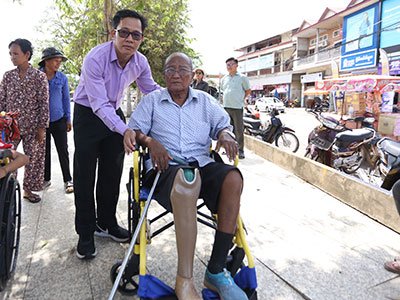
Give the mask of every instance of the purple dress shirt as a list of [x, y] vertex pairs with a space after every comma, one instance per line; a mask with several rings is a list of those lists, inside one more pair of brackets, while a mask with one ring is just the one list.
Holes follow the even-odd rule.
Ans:
[[147, 59], [144, 55], [136, 51], [127, 64], [124, 69], [119, 64], [113, 42], [114, 41], [110, 41], [97, 46], [90, 51], [86, 56], [83, 63], [81, 75], [79, 83], [74, 94], [73, 101], [78, 104], [92, 108], [93, 112], [102, 120], [109, 129], [122, 135], [128, 127], [115, 112], [120, 106], [123, 99], [123, 92], [129, 85], [135, 81], [142, 92], [146, 94], [161, 88], [158, 84], [154, 82]]

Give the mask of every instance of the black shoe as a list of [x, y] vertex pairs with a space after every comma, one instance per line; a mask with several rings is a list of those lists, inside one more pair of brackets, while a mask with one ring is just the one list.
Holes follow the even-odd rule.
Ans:
[[103, 237], [108, 237], [112, 239], [117, 242], [125, 242], [129, 241], [130, 238], [129, 231], [117, 225], [114, 227], [109, 228], [105, 229], [96, 224], [96, 227], [94, 235], [96, 236]]
[[76, 253], [77, 257], [80, 259], [92, 259], [97, 255], [97, 251], [95, 247], [94, 241], [94, 237], [92, 236], [88, 237], [84, 237], [80, 236], [78, 242]]
[[239, 152], [239, 159], [244, 159], [245, 157], [244, 152]]

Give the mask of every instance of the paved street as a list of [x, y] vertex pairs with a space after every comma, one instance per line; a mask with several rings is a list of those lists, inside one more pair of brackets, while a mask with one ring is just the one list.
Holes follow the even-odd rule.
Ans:
[[[400, 277], [383, 270], [383, 262], [400, 254], [400, 235], [344, 204], [279, 167], [247, 151], [245, 160], [240, 161], [240, 167], [245, 179], [241, 211], [248, 233], [248, 241], [255, 260], [258, 280], [258, 299], [289, 300], [311, 299], [356, 300], [400, 299]], [[116, 243], [96, 237], [98, 255], [93, 261], [83, 262], [75, 257], [76, 236], [74, 229], [74, 214], [73, 195], [65, 195], [57, 155], [52, 156], [53, 171], [52, 184], [43, 194], [43, 201], [34, 205], [23, 200], [23, 216], [19, 258], [15, 275], [1, 295], [0, 299], [24, 300], [107, 299], [112, 286], [109, 277], [110, 269], [116, 261], [123, 258], [128, 245]], [[170, 229], [154, 239], [148, 247], [148, 271], [173, 287], [176, 268], [174, 232]], [[212, 231], [199, 224], [199, 234], [195, 262], [195, 281], [198, 288], [202, 288], [202, 279], [211, 249]], [[126, 191], [125, 186], [132, 160], [131, 156], [126, 158], [118, 210], [119, 222], [127, 227]], [[291, 117], [296, 124], [306, 124], [298, 108], [281, 115], [287, 125], [293, 127]], [[154, 202], [150, 212], [150, 217], [160, 209]], [[118, 294], [114, 299], [138, 299]], [[72, 134], [69, 134], [71, 159], [73, 151]]]

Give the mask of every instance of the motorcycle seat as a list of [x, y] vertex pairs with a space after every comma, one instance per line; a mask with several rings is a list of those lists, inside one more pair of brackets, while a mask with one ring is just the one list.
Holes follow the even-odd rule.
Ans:
[[355, 130], [341, 132], [336, 135], [336, 139], [342, 142], [359, 142], [373, 137], [374, 135], [374, 131], [366, 129], [353, 129]]
[[394, 140], [388, 139], [385, 138], [380, 144], [379, 142], [379, 147], [383, 149], [385, 151], [389, 153], [393, 156], [400, 156], [400, 142]]
[[243, 122], [248, 124], [252, 126], [253, 129], [257, 130], [259, 129], [261, 125], [261, 121], [257, 119], [253, 119], [248, 117], [243, 117]]

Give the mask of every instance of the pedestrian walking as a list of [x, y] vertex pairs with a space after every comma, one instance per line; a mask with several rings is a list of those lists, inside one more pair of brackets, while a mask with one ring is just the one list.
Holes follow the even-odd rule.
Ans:
[[[124, 90], [132, 83], [136, 82], [141, 91], [145, 94], [160, 88], [153, 80], [148, 62], [145, 56], [137, 51], [143, 40], [143, 33], [147, 23], [146, 19], [137, 12], [129, 10], [119, 10], [112, 19], [113, 28], [111, 32], [112, 41], [107, 42], [93, 48], [86, 56], [83, 63], [81, 77], [73, 99], [75, 103], [73, 120], [75, 151], [73, 172], [75, 204], [76, 208], [75, 227], [79, 237], [76, 255], [81, 259], [87, 259], [94, 258], [97, 253], [94, 241], [94, 235], [110, 238], [118, 242], [125, 242], [129, 240], [129, 232], [118, 225], [115, 214], [119, 195], [119, 190], [124, 158], [124, 137], [131, 145], [135, 144], [135, 132], [125, 124], [125, 117], [120, 107]], [[96, 197], [93, 195], [96, 189]], [[95, 173], [97, 168], [97, 177]]]
[[65, 193], [73, 193], [73, 186], [70, 167], [67, 138], [67, 132], [70, 132], [72, 128], [71, 121], [69, 88], [67, 76], [58, 70], [62, 62], [67, 60], [60, 51], [53, 47], [50, 47], [43, 50], [42, 55], [42, 60], [39, 62], [40, 70], [46, 74], [49, 86], [49, 105], [50, 121], [49, 126], [46, 130], [46, 144], [45, 163], [44, 182], [43, 187], [46, 188], [51, 185], [51, 135], [53, 137], [58, 155], [63, 177], [64, 187]]
[[23, 182], [24, 198], [33, 203], [41, 202], [41, 197], [32, 191], [39, 191], [43, 190], [45, 154], [45, 134], [49, 121], [49, 106], [48, 102], [49, 96], [47, 79], [44, 73], [33, 67], [29, 62], [33, 53], [33, 48], [31, 42], [25, 39], [16, 39], [9, 44], [10, 57], [12, 62], [17, 68], [5, 73], [2, 81], [0, 85], [0, 111], [5, 111], [7, 112], [16, 111], [20, 113], [16, 118], [19, 127], [20, 135], [19, 139], [11, 141], [15, 150], [22, 140], [24, 153], [29, 157], [29, 163], [25, 167], [25, 172]]
[[232, 57], [226, 60], [226, 66], [229, 74], [224, 76], [221, 83], [221, 88], [223, 92], [223, 105], [230, 117], [232, 127], [233, 126], [236, 139], [239, 145], [239, 159], [245, 159], [244, 148], [244, 137], [243, 114], [243, 107], [245, 103], [245, 100], [251, 91], [249, 81], [247, 77], [237, 71], [238, 65], [238, 60]]

